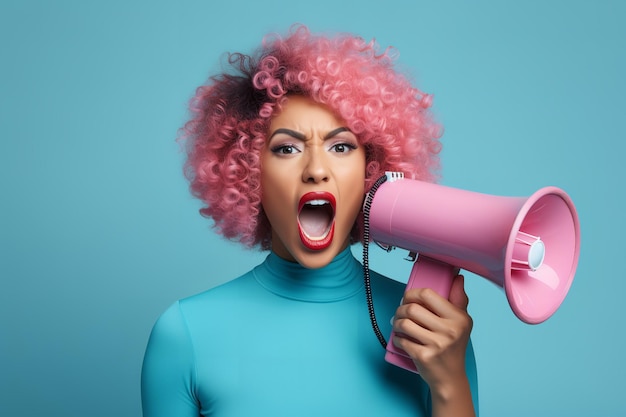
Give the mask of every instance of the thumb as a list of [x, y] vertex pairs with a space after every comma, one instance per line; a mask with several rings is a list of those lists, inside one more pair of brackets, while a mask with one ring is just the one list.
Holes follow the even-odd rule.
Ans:
[[457, 275], [454, 279], [450, 290], [449, 297], [449, 301], [454, 305], [459, 308], [463, 310], [467, 310], [469, 300], [466, 293], [464, 289], [464, 275]]

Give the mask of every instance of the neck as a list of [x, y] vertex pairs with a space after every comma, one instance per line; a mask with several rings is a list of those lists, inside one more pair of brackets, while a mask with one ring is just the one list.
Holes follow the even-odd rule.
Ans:
[[328, 302], [339, 301], [353, 296], [362, 292], [363, 283], [362, 266], [352, 255], [349, 247], [340, 252], [330, 263], [320, 268], [312, 269], [304, 267], [300, 264], [283, 259], [273, 252], [267, 257], [264, 263], [255, 268], [255, 276], [258, 282], [268, 290], [282, 297], [303, 301], [316, 302]]

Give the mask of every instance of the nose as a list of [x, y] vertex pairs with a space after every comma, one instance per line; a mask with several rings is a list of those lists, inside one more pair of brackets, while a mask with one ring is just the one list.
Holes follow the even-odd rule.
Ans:
[[323, 150], [317, 149], [314, 151], [310, 152], [306, 160], [302, 175], [303, 182], [310, 183], [318, 183], [328, 181], [328, 169], [327, 162], [325, 159]]

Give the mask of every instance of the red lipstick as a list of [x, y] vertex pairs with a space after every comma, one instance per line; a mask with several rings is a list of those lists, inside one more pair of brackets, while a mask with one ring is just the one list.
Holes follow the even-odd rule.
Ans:
[[330, 193], [324, 191], [308, 192], [302, 196], [298, 205], [298, 228], [300, 237], [302, 242], [305, 247], [311, 250], [321, 250], [327, 248], [332, 242], [334, 235], [336, 201], [334, 196]]

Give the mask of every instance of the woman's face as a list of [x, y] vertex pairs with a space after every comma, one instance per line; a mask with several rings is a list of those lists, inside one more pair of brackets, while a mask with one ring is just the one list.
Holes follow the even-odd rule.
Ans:
[[356, 136], [329, 109], [307, 98], [299, 96], [290, 96], [280, 112], [271, 122], [266, 143], [261, 153], [261, 167], [262, 205], [272, 227], [272, 250], [282, 258], [299, 263], [308, 268], [317, 268], [327, 265], [335, 256], [349, 245], [350, 233], [363, 202], [365, 173], [365, 152], [358, 142]]

